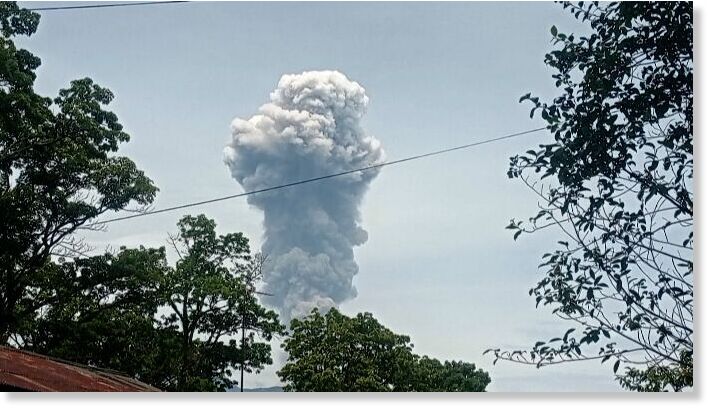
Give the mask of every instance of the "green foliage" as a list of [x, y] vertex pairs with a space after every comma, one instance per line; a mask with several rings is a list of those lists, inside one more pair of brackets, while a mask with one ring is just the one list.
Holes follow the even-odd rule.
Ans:
[[[248, 372], [261, 370], [265, 365], [272, 363], [269, 344], [256, 340], [256, 334], [265, 341], [270, 341], [273, 335], [283, 332], [284, 328], [279, 322], [277, 314], [259, 305], [253, 291], [249, 289], [244, 278], [253, 274], [253, 269], [260, 269], [262, 265], [253, 263], [249, 251], [248, 241], [240, 232], [217, 236], [214, 221], [202, 215], [196, 217], [186, 216], [178, 223], [179, 235], [169, 238], [180, 258], [175, 267], [167, 273], [163, 294], [171, 310], [169, 314], [163, 317], [163, 324], [180, 332], [182, 345], [180, 367], [176, 390], [225, 390], [233, 387], [231, 368], [238, 367], [244, 362], [244, 367]], [[237, 336], [244, 325], [250, 333], [242, 342], [225, 338]]]
[[672, 391], [677, 392], [693, 386], [693, 357], [691, 353], [684, 352], [681, 357], [681, 363], [670, 365], [651, 365], [643, 370], [632, 368], [628, 368], [622, 376], [618, 376], [621, 385], [629, 390], [643, 392], [665, 392]]
[[39, 14], [21, 8], [14, 2], [3, 2], [0, 6], [0, 32], [4, 40], [10, 37], [20, 35], [32, 35], [36, 30], [39, 23]]
[[[508, 175], [522, 180], [540, 199], [540, 211], [527, 222], [513, 220], [507, 228], [513, 230], [515, 240], [519, 235], [555, 227], [563, 237], [556, 248], [543, 256], [544, 276], [530, 292], [538, 304], [550, 307], [553, 313], [574, 325], [562, 336], [539, 342], [529, 351], [493, 351], [498, 358], [542, 366], [567, 361], [593, 359], [612, 362], [615, 373], [623, 364], [631, 366], [621, 384], [633, 390], [656, 390], [656, 375], [684, 372], [686, 358], [693, 355], [693, 47], [692, 4], [687, 2], [649, 2], [591, 3], [563, 3], [577, 18], [589, 24], [591, 34], [578, 37], [550, 29], [556, 49], [546, 55], [545, 63], [555, 71], [553, 77], [561, 94], [548, 103], [528, 94], [520, 99], [532, 103], [531, 117], [539, 111], [555, 140], [512, 158]], [[692, 378], [681, 376], [679, 381], [666, 381], [678, 389], [692, 385]]]
[[352, 319], [333, 309], [323, 316], [316, 310], [302, 320], [294, 319], [290, 326], [290, 333], [282, 345], [289, 355], [288, 361], [278, 373], [285, 386], [285, 391], [322, 391], [335, 392], [340, 391], [375, 392], [398, 391], [484, 391], [490, 380], [488, 374], [469, 363], [455, 361], [442, 363], [426, 356], [420, 357], [412, 353], [413, 346], [408, 336], [396, 334], [383, 326], [369, 313], [361, 313]]
[[[215, 222], [202, 215], [196, 217], [186, 216], [179, 221], [179, 233], [170, 239], [180, 257], [174, 268], [167, 264], [165, 249], [121, 249], [119, 253], [47, 264], [41, 276], [44, 280], [30, 299], [43, 306], [42, 314], [31, 320], [25, 320], [19, 333], [24, 347], [48, 355], [86, 364], [120, 371], [164, 390], [193, 391], [221, 391], [234, 387], [233, 370], [243, 365], [247, 372], [259, 371], [272, 362], [269, 340], [284, 330], [276, 314], [259, 305], [254, 293], [247, 288], [247, 281], [262, 264], [253, 262], [249, 252], [248, 240], [240, 233], [217, 235]], [[243, 327], [248, 333], [241, 342], [235, 340]]]
[[413, 391], [442, 392], [479, 392], [484, 391], [491, 380], [487, 373], [477, 368], [474, 364], [461, 361], [446, 361], [442, 363], [436, 359], [422, 356], [413, 367], [412, 371], [412, 381], [408, 390]]
[[23, 318], [22, 314], [34, 314], [25, 297], [38, 290], [37, 285], [45, 279], [40, 275], [53, 255], [76, 249], [72, 237], [77, 229], [90, 227], [97, 217], [106, 212], [124, 209], [131, 204], [149, 205], [158, 190], [130, 159], [116, 155], [119, 145], [129, 140], [115, 114], [104, 109], [114, 97], [110, 91], [95, 84], [88, 78], [72, 81], [69, 88], [61, 90], [54, 100], [36, 95], [33, 86], [40, 60], [29, 52], [15, 47], [11, 37], [18, 35], [31, 35], [37, 29], [39, 15], [20, 8], [14, 3], [2, 2], [0, 6], [0, 142], [0, 272], [0, 343], [5, 343], [15, 332]]
[[387, 391], [401, 378], [410, 364], [412, 347], [409, 337], [396, 334], [379, 324], [370, 313], [358, 314], [354, 319], [345, 316], [332, 308], [326, 315], [322, 315], [316, 310], [308, 317], [302, 320], [294, 319], [290, 326], [290, 335], [282, 345], [289, 355], [288, 362], [278, 373], [282, 380], [288, 383], [284, 389], [291, 391]]
[[155, 317], [162, 302], [160, 293], [164, 276], [168, 270], [164, 249], [121, 249], [117, 255], [108, 254], [69, 261], [62, 259], [47, 265], [40, 275], [43, 279], [36, 294], [25, 299], [45, 306], [38, 317], [22, 321], [23, 325], [19, 331], [23, 347], [48, 355], [93, 366], [121, 371], [162, 389], [169, 388], [177, 362], [175, 358], [179, 345], [177, 333], [158, 326]]

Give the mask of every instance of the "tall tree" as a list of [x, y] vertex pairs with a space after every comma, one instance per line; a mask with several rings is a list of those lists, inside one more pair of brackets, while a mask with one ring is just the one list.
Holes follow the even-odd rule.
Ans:
[[565, 333], [548, 341], [540, 341], [528, 351], [494, 351], [496, 358], [541, 366], [570, 361], [594, 359], [612, 362], [615, 373], [624, 365], [626, 371], [618, 375], [621, 385], [632, 390], [680, 390], [693, 384], [693, 48], [692, 3], [685, 2], [564, 3], [563, 7], [589, 26], [590, 34], [579, 37], [550, 28], [556, 49], [546, 55], [545, 63], [557, 72], [553, 76], [560, 95], [545, 103], [527, 93], [521, 100], [532, 102], [531, 115], [539, 111], [554, 139], [512, 159], [508, 176], [522, 180], [539, 198], [541, 210], [527, 222], [512, 220], [509, 226], [515, 237], [555, 226], [563, 238], [553, 250], [543, 256], [544, 276], [530, 292], [538, 304], [551, 307], [553, 313], [571, 325]]
[[[268, 341], [284, 330], [275, 312], [264, 308], [258, 303], [254, 293], [248, 289], [254, 270], [260, 268], [252, 259], [247, 238], [240, 233], [217, 235], [215, 222], [202, 215], [194, 217], [186, 216], [178, 222], [179, 233], [169, 239], [179, 258], [174, 269], [169, 271], [162, 291], [171, 310], [163, 319], [163, 324], [179, 332], [181, 340], [179, 374], [176, 389], [181, 390], [223, 390], [231, 388], [235, 383], [231, 377], [231, 369], [244, 367], [247, 371], [260, 370], [266, 365], [272, 363]], [[245, 323], [250, 333], [239, 342], [238, 336]]]
[[0, 344], [5, 343], [18, 326], [24, 315], [33, 315], [41, 306], [26, 302], [25, 298], [43, 278], [39, 275], [49, 261], [52, 254], [75, 250], [73, 236], [77, 229], [90, 226], [102, 213], [124, 209], [131, 204], [147, 205], [153, 201], [157, 189], [129, 158], [116, 155], [119, 145], [129, 140], [115, 114], [103, 108], [113, 100], [113, 94], [87, 78], [74, 81], [53, 100], [39, 96], [32, 90], [40, 59], [25, 50], [16, 48], [12, 40], [17, 35], [31, 35], [36, 31], [40, 15], [20, 8], [15, 3], [3, 2], [0, 6], [0, 194], [0, 307]]
[[[45, 306], [36, 318], [23, 321], [17, 342], [25, 348], [52, 356], [86, 364], [120, 371], [164, 390], [179, 391], [223, 391], [236, 385], [234, 370], [243, 368], [246, 372], [259, 371], [272, 362], [269, 340], [284, 330], [275, 312], [260, 306], [253, 290], [246, 290], [246, 285], [256, 285], [263, 258], [251, 257], [247, 239], [240, 233], [217, 235], [215, 222], [201, 215], [195, 217], [187, 216], [180, 220], [178, 234], [169, 238], [179, 258], [174, 268], [168, 264], [165, 249], [122, 249], [117, 253], [69, 261], [61, 259], [46, 265], [39, 291], [31, 296]], [[244, 327], [248, 333], [242, 338], [239, 333]]]
[[278, 373], [285, 386], [285, 391], [307, 391], [352, 392], [375, 391], [379, 392], [394, 391], [418, 391], [477, 392], [484, 391], [490, 380], [488, 374], [469, 363], [455, 361], [442, 363], [426, 356], [420, 357], [412, 353], [412, 345], [408, 336], [396, 334], [382, 325], [369, 313], [361, 313], [352, 319], [332, 309], [324, 315], [315, 310], [303, 319], [294, 319], [290, 325], [290, 333], [283, 343], [284, 350], [289, 354], [288, 361]]
[[[237, 366], [240, 372], [239, 391], [244, 392], [244, 374], [262, 368], [262, 363], [259, 362], [263, 356], [270, 356], [270, 346], [258, 341], [258, 337], [262, 332], [264, 327], [270, 326], [278, 319], [274, 311], [265, 309], [259, 302], [257, 296], [272, 296], [272, 294], [262, 292], [258, 290], [257, 286], [263, 279], [263, 269], [267, 261], [267, 257], [261, 253], [256, 253], [239, 277], [242, 282], [240, 289], [239, 306], [238, 311], [241, 317], [241, 324], [240, 328], [241, 336], [239, 347], [241, 351], [241, 360]], [[271, 330], [274, 334], [281, 335], [285, 332], [284, 326], [272, 327]]]
[[158, 311], [164, 304], [162, 289], [165, 277], [169, 269], [164, 249], [141, 249], [121, 248], [118, 253], [71, 260], [60, 259], [45, 266], [38, 292], [32, 295], [32, 302], [45, 305], [38, 316], [22, 321], [14, 342], [23, 348], [55, 357], [92, 366], [117, 370], [164, 390], [174, 388], [178, 363], [179, 340], [177, 332], [161, 326], [157, 318]]

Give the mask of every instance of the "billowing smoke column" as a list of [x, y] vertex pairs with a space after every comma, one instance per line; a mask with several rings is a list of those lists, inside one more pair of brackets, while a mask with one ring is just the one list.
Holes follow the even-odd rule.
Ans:
[[[313, 71], [295, 75], [284, 75], [270, 96], [270, 102], [260, 107], [258, 114], [246, 120], [236, 118], [232, 123], [232, 141], [225, 149], [225, 161], [233, 176], [246, 191], [250, 191], [367, 166], [384, 161], [384, 152], [378, 139], [365, 134], [359, 123], [369, 103], [364, 88], [337, 71]], [[367, 242], [367, 232], [361, 228], [359, 206], [370, 183], [378, 173], [378, 168], [321, 181], [249, 196], [248, 203], [264, 211], [265, 240], [262, 249], [269, 259], [264, 272], [265, 291], [275, 295], [264, 300], [279, 309], [284, 319], [305, 315], [314, 308], [327, 309], [357, 295], [351, 281], [358, 271], [352, 248]]]

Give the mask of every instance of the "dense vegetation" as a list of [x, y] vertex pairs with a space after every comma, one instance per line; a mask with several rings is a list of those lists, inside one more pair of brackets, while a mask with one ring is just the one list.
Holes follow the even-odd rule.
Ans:
[[350, 391], [365, 392], [409, 391], [428, 392], [483, 392], [490, 381], [489, 375], [472, 364], [460, 361], [439, 361], [426, 356], [420, 357], [412, 352], [413, 347], [408, 336], [396, 334], [382, 325], [369, 313], [361, 313], [352, 319], [332, 309], [323, 316], [315, 309], [308, 317], [291, 321], [290, 333], [282, 345], [289, 356], [288, 361], [278, 374], [285, 385], [285, 391], [323, 391], [327, 392]]
[[119, 145], [129, 140], [116, 115], [104, 109], [114, 95], [87, 78], [74, 81], [53, 100], [36, 94], [33, 86], [40, 60], [29, 52], [15, 47], [12, 38], [18, 35], [31, 35], [37, 28], [40, 16], [5, 1], [0, 6], [0, 25], [2, 29], [0, 40], [0, 172], [0, 297], [0, 343], [5, 343], [23, 321], [32, 316], [44, 306], [34, 295], [44, 278], [41, 273], [47, 268], [52, 256], [74, 251], [81, 246], [73, 238], [78, 229], [96, 227], [94, 223], [97, 217], [107, 212], [124, 209], [131, 204], [148, 205], [154, 200], [157, 189], [129, 158], [116, 155]]
[[260, 306], [246, 279], [257, 274], [262, 265], [259, 258], [250, 255], [247, 239], [240, 234], [216, 235], [214, 222], [202, 215], [196, 217], [186, 216], [179, 221], [179, 234], [170, 237], [179, 257], [175, 267], [168, 265], [165, 249], [122, 249], [117, 253], [68, 261], [64, 259], [49, 264], [42, 274], [44, 281], [36, 297], [47, 301], [41, 314], [32, 320], [27, 320], [18, 335], [24, 348], [73, 361], [120, 371], [165, 390], [223, 391], [234, 387], [233, 371], [243, 366], [246, 372], [259, 371], [272, 362], [269, 342], [273, 335], [282, 333], [284, 329], [275, 313]]

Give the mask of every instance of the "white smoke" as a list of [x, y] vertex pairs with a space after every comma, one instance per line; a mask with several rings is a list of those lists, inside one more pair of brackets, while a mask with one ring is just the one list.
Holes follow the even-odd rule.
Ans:
[[[270, 96], [270, 102], [260, 107], [258, 114], [246, 120], [236, 118], [232, 123], [232, 141], [225, 149], [225, 161], [233, 176], [246, 191], [250, 191], [367, 166], [384, 161], [384, 152], [379, 141], [363, 131], [359, 123], [369, 103], [364, 88], [337, 71], [313, 71], [295, 75], [284, 75]], [[321, 181], [249, 196], [248, 203], [264, 211], [265, 240], [261, 251], [270, 258], [264, 272], [265, 291], [275, 295], [264, 300], [279, 309], [285, 321], [308, 313], [314, 308], [327, 309], [357, 295], [351, 281], [358, 271], [352, 248], [367, 242], [367, 232], [361, 228], [359, 206], [370, 183], [378, 173], [378, 168]]]

